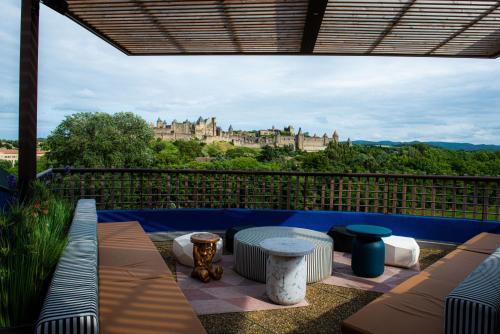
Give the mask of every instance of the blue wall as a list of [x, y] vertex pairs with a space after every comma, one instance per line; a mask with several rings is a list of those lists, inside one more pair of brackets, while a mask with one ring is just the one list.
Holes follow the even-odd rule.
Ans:
[[0, 211], [7, 208], [10, 203], [11, 203], [12, 199], [12, 193], [9, 192], [3, 189], [0, 189]]
[[102, 210], [98, 211], [99, 222], [139, 221], [146, 232], [213, 230], [224, 230], [232, 226], [245, 225], [263, 226], [270, 225], [279, 225], [306, 228], [326, 232], [332, 225], [365, 224], [377, 225], [392, 229], [395, 235], [407, 236], [419, 239], [447, 242], [461, 243], [482, 232], [500, 233], [500, 221], [481, 221], [477, 220], [419, 216], [348, 212], [326, 211], [265, 210], [261, 209], [145, 209], [143, 210]]

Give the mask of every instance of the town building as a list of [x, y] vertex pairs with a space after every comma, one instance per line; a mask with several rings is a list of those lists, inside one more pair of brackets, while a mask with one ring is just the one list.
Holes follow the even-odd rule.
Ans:
[[330, 138], [326, 133], [320, 137], [316, 135], [310, 136], [303, 133], [301, 129], [296, 133], [293, 126], [286, 127], [281, 130], [274, 127], [270, 129], [262, 129], [255, 131], [235, 131], [231, 124], [227, 131], [223, 131], [217, 124], [215, 117], [204, 119], [200, 116], [196, 122], [191, 122], [187, 120], [180, 122], [174, 120], [169, 124], [165, 121], [158, 118], [156, 124], [152, 123], [150, 125], [154, 132], [155, 138], [172, 141], [177, 140], [188, 140], [197, 139], [205, 143], [211, 143], [220, 141], [229, 142], [236, 146], [255, 148], [260, 148], [265, 146], [280, 147], [293, 147], [293, 149], [303, 151], [320, 151], [325, 149], [330, 142], [339, 143], [339, 137], [335, 130]]
[[[15, 164], [18, 160], [18, 150], [16, 149], [8, 149], [0, 148], [0, 160], [3, 160], [8, 161], [14, 166]], [[46, 151], [42, 150], [37, 150], [36, 153], [37, 159], [39, 159], [43, 156], [45, 155]]]

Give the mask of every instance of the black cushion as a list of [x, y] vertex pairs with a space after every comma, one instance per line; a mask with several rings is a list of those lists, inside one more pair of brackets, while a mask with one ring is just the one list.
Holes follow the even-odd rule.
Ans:
[[332, 226], [328, 232], [328, 234], [334, 241], [334, 250], [336, 251], [350, 253], [352, 252], [352, 239], [355, 236], [347, 231], [345, 226], [340, 225]]
[[245, 229], [253, 227], [255, 227], [251, 225], [247, 225], [243, 226], [234, 226], [228, 229], [227, 230], [225, 235], [226, 237], [225, 243], [225, 247], [228, 252], [233, 253], [233, 249], [234, 249], [233, 245], [234, 239], [234, 235], [238, 232]]

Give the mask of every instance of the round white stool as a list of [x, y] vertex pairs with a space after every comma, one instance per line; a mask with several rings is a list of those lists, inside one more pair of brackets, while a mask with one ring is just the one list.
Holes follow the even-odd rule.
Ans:
[[292, 305], [298, 303], [304, 299], [306, 292], [307, 270], [305, 256], [314, 251], [314, 244], [306, 240], [295, 238], [268, 238], [259, 243], [263, 250], [269, 254], [266, 267], [266, 295], [274, 302], [281, 305]]

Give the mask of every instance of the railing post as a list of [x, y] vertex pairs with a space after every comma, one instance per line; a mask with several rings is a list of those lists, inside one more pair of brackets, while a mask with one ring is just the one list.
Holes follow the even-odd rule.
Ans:
[[434, 216], [435, 214], [436, 195], [436, 190], [435, 181], [436, 180], [432, 179], [431, 184], [431, 215]]
[[343, 211], [342, 198], [343, 200], [343, 179], [342, 175], [339, 179], [339, 188], [338, 193], [339, 191], [338, 211]]
[[374, 204], [374, 212], [377, 213], [379, 212], [379, 177], [377, 176], [375, 177], [374, 192], [374, 199], [375, 197]]
[[348, 184], [347, 199], [348, 203], [347, 207], [347, 211], [351, 211], [352, 204], [351, 206], [352, 198], [352, 181], [351, 176], [348, 176]]
[[365, 182], [365, 186], [364, 199], [364, 211], [365, 213], [369, 212], [370, 200], [370, 177], [366, 177], [364, 178]]
[[334, 206], [334, 202], [335, 186], [335, 181], [334, 177], [330, 177], [330, 188], [329, 205], [329, 210], [333, 210]]
[[483, 196], [482, 215], [482, 220], [485, 221], [488, 219], [488, 213], [489, 207], [488, 203], [487, 190], [487, 182], [485, 182], [484, 181], [482, 190], [483, 192]]
[[307, 210], [307, 201], [308, 183], [308, 178], [306, 175], [304, 178], [304, 182], [303, 199], [303, 210]]
[[406, 178], [403, 178], [402, 196], [402, 208], [401, 212], [402, 214], [406, 214], [407, 198], [407, 182]]
[[356, 187], [356, 212], [358, 212], [360, 211], [360, 207], [361, 185], [360, 177], [356, 177], [357, 186]]
[[240, 177], [240, 175], [238, 175], [236, 179], [236, 208], [240, 208], [240, 189], [241, 182]]
[[106, 209], [105, 192], [104, 181], [104, 174], [101, 174], [99, 179], [100, 183], [99, 181], [100, 186], [99, 193], [100, 201], [99, 199], [100, 207]]
[[139, 184], [140, 203], [140, 207], [143, 208], [144, 208], [144, 202], [143, 185], [143, 173], [140, 173]]
[[478, 185], [477, 181], [474, 181], [473, 188], [473, 217], [474, 219], [477, 217], [478, 201]]
[[395, 177], [394, 179], [393, 177], [394, 183], [393, 187], [392, 206], [392, 212], [393, 214], [397, 214], [398, 202], [398, 183], [399, 181], [397, 177]]
[[384, 184], [383, 203], [383, 213], [386, 214], [388, 213], [388, 200], [389, 178], [386, 176], [384, 179]]

